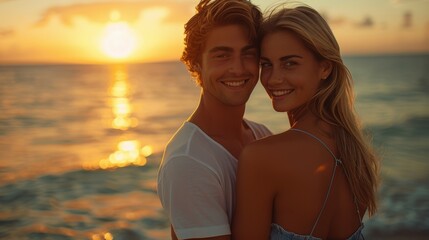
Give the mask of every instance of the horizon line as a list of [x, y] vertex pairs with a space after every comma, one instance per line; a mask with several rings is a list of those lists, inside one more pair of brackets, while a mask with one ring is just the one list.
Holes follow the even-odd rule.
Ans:
[[[151, 64], [168, 63], [177, 62], [181, 62], [180, 59], [164, 59], [166, 60], [146, 61], [131, 61], [99, 62], [47, 62], [0, 62], [0, 66], [15, 66], [24, 65], [28, 66], [47, 65], [130, 65]], [[378, 53], [352, 53], [342, 54], [342, 58], [355, 57], [381, 57], [410, 56], [425, 55], [429, 55], [429, 51], [425, 52], [400, 52]]]

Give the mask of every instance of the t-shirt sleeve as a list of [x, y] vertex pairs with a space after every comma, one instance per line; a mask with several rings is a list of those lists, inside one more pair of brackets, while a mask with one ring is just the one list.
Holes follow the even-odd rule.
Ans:
[[180, 156], [170, 159], [166, 165], [161, 169], [158, 181], [158, 193], [162, 204], [170, 219], [178, 239], [198, 238], [228, 235], [231, 233], [227, 214], [224, 192], [221, 185], [219, 177], [211, 167], [195, 159], [185, 156]]

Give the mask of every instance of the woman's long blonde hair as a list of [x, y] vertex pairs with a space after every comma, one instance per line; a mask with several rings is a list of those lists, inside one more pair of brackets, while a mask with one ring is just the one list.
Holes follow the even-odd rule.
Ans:
[[322, 82], [318, 92], [309, 104], [310, 109], [322, 120], [334, 126], [334, 136], [345, 171], [349, 178], [350, 186], [358, 204], [367, 208], [370, 217], [377, 211], [377, 195], [379, 172], [379, 160], [374, 151], [368, 138], [364, 133], [354, 108], [354, 101], [353, 82], [351, 74], [341, 58], [339, 46], [328, 24], [317, 11], [308, 6], [301, 6], [290, 8], [283, 6], [276, 8], [267, 16], [262, 25], [260, 34], [262, 38], [267, 34], [280, 31], [287, 31], [292, 32], [303, 41], [307, 48], [311, 50], [318, 60], [329, 60], [332, 65], [332, 71], [328, 78]]

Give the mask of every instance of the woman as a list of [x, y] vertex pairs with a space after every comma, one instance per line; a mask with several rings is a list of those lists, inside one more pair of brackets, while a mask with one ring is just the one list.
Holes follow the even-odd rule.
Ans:
[[338, 43], [328, 25], [318, 12], [308, 6], [300, 6], [295, 8], [286, 8], [276, 11], [267, 18], [262, 26], [261, 59], [261, 82], [272, 100], [273, 108], [279, 112], [287, 112], [291, 128], [287, 131], [258, 141], [245, 148], [239, 160], [237, 182], [237, 205], [234, 218], [233, 233], [234, 239], [257, 239], [358, 239], [362, 237], [362, 218], [366, 211], [371, 215], [376, 211], [376, 198], [379, 162], [360, 127], [354, 109], [354, 100], [351, 75], [341, 59]]

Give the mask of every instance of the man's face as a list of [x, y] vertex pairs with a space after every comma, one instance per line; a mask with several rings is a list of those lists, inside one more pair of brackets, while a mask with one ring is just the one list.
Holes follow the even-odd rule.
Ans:
[[217, 101], [224, 105], [233, 106], [244, 105], [247, 101], [258, 80], [259, 66], [258, 49], [249, 40], [246, 30], [241, 25], [227, 25], [214, 28], [208, 35], [204, 50], [202, 54], [202, 59], [200, 69], [200, 76], [202, 84], [203, 93], [203, 97]]

